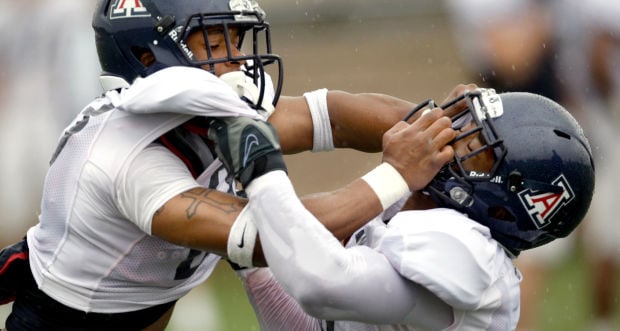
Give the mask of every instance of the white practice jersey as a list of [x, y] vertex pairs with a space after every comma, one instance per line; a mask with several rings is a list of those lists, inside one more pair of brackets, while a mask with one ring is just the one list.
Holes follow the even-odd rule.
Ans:
[[354, 235], [345, 248], [308, 212], [294, 196], [293, 188], [283, 174], [270, 173], [253, 181], [247, 189], [250, 201], [249, 208], [258, 227], [264, 252], [270, 267], [241, 272], [247, 289], [262, 327], [267, 330], [451, 330], [515, 330], [519, 317], [521, 276], [507, 253], [491, 236], [488, 228], [451, 209], [399, 212], [386, 224], [379, 216]]
[[39, 224], [29, 230], [28, 237], [32, 273], [41, 290], [67, 306], [87, 312], [110, 313], [133, 311], [178, 299], [209, 276], [220, 257], [210, 253], [176, 245], [150, 235], [152, 215], [169, 199], [183, 192], [201, 185], [227, 192], [233, 192], [232, 184], [225, 181], [227, 173], [220, 161], [215, 159], [204, 141], [187, 136], [187, 140], [202, 158], [205, 171], [196, 180], [181, 160], [154, 140], [195, 116], [242, 116], [259, 117], [230, 87], [205, 70], [175, 66], [138, 80], [128, 88], [110, 91], [86, 107], [70, 127], [65, 130], [45, 181]]

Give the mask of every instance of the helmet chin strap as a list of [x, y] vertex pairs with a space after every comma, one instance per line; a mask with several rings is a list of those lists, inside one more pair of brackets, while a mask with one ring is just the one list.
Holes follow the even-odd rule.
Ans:
[[260, 105], [256, 105], [260, 97], [260, 89], [250, 80], [249, 80], [243, 71], [236, 71], [222, 74], [219, 78], [228, 84], [240, 97], [245, 99], [258, 107], [257, 112], [265, 119], [269, 118], [275, 109], [270, 98], [264, 94], [262, 102]]

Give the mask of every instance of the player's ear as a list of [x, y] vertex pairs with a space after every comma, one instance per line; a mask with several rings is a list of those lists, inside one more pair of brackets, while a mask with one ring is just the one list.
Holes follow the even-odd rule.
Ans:
[[152, 52], [148, 50], [144, 49], [134, 49], [132, 50], [134, 54], [146, 68], [150, 66], [155, 62], [155, 58]]
[[155, 58], [152, 52], [144, 52], [140, 57], [140, 61], [147, 67], [148, 67], [155, 62]]

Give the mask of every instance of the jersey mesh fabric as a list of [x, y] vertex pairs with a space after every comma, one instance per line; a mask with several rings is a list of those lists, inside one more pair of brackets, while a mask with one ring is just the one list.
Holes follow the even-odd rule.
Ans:
[[[46, 224], [43, 226], [47, 236], [37, 241], [38, 249], [46, 252], [51, 255], [56, 248], [56, 243], [60, 241], [67, 231], [64, 214], [66, 210], [69, 210], [74, 201], [73, 197], [59, 194], [59, 192], [73, 192], [75, 184], [79, 175], [79, 170], [85, 162], [90, 143], [94, 138], [97, 131], [97, 126], [90, 125], [80, 131], [85, 139], [73, 139], [70, 141], [71, 147], [75, 152], [71, 156], [55, 160], [49, 168], [54, 168], [54, 171], [48, 171], [44, 186], [43, 195], [52, 197], [52, 199], [42, 199], [42, 210], [47, 210]], [[99, 116], [89, 120], [92, 122], [98, 122], [102, 121], [104, 116]]]
[[[125, 117], [134, 117], [111, 111], [90, 118], [87, 125], [69, 138], [63, 150], [51, 166], [45, 186], [40, 223], [29, 231], [28, 240], [32, 247], [31, 256], [33, 275], [42, 290], [56, 300], [74, 309], [103, 313], [116, 313], [136, 310], [178, 299], [209, 276], [220, 257], [169, 243], [156, 237], [149, 236], [120, 212], [117, 197], [119, 180], [122, 176], [124, 165], [130, 164], [131, 156], [142, 142], [133, 140], [146, 135], [127, 131], [127, 125], [135, 123]], [[215, 171], [209, 174], [203, 174], [206, 182], [221, 187], [220, 176]], [[103, 135], [110, 137], [127, 136], [113, 141], [112, 146], [103, 147], [97, 140]], [[169, 179], [169, 184], [188, 180], [177, 176]], [[178, 161], [166, 164], [173, 167], [185, 166]], [[146, 127], [147, 133], [156, 132], [158, 128]], [[143, 201], [135, 201], [135, 208], [141, 208]], [[167, 195], [181, 193], [168, 190]], [[163, 177], [169, 173], [159, 173], [153, 172]], [[149, 115], [140, 115], [148, 120]], [[217, 179], [210, 181], [212, 174]], [[190, 175], [189, 180], [196, 182]]]

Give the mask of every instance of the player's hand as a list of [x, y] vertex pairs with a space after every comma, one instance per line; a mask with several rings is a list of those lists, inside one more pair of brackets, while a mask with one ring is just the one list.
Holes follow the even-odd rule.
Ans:
[[456, 136], [456, 132], [451, 128], [452, 122], [448, 117], [444, 116], [441, 108], [434, 108], [423, 113], [420, 118], [410, 124], [400, 121], [383, 135], [383, 161], [392, 165], [401, 175], [409, 185], [410, 190], [416, 191], [425, 187], [445, 164], [453, 159], [454, 153], [452, 146], [448, 145]]
[[454, 104], [447, 107], [443, 107], [451, 101], [461, 96], [467, 92], [473, 91], [479, 88], [475, 83], [471, 83], [469, 84], [460, 84], [453, 88], [453, 89], [448, 95], [445, 99], [440, 106], [444, 108], [444, 116], [451, 117], [461, 112], [467, 108], [467, 104], [464, 98]]
[[287, 170], [283, 159], [279, 142], [275, 129], [268, 122], [242, 117], [215, 118], [210, 122], [208, 136], [216, 145], [215, 149], [218, 157], [223, 162], [229, 173], [233, 175], [245, 188], [254, 179], [266, 173], [276, 170]]
[[[439, 107], [443, 109], [444, 115], [451, 118], [467, 108], [467, 103], [463, 97], [465, 93], [479, 89], [476, 84], [470, 83], [472, 84], [459, 84], [451, 91], [443, 102]], [[433, 99], [429, 99], [420, 103], [407, 114], [403, 120], [409, 123], [412, 123], [418, 120], [426, 110], [434, 108], [438, 106]]]

